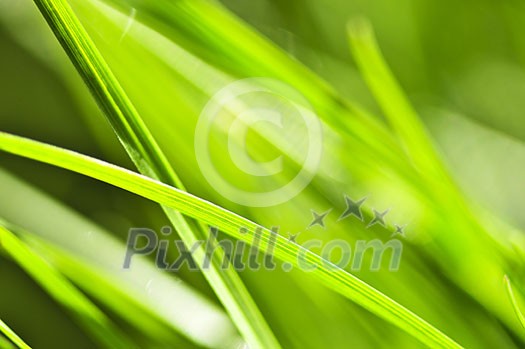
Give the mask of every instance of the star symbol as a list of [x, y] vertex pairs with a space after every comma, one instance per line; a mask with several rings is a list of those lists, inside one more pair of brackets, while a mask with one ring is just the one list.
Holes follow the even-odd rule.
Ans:
[[324, 229], [325, 227], [326, 229], [324, 220], [328, 214], [333, 210], [331, 208], [323, 213], [319, 214], [314, 210], [312, 208], [311, 212], [313, 216], [313, 220], [310, 224], [307, 229], [309, 229], [314, 226], [318, 225], [322, 227]]
[[365, 201], [366, 201], [367, 197], [362, 198], [358, 201], [354, 201], [346, 195], [344, 195], [345, 202], [347, 207], [343, 213], [339, 218], [338, 221], [342, 220], [352, 215], [356, 216], [356, 217], [362, 221], [363, 221], [363, 216], [360, 208]]
[[404, 228], [406, 227], [406, 224], [402, 226], [400, 226], [396, 224], [394, 224], [395, 228], [396, 228], [395, 232], [391, 235], [391, 237], [395, 237], [395, 236], [399, 235], [403, 237], [405, 236]]
[[383, 226], [384, 227], [386, 227], [386, 225], [384, 221], [384, 216], [391, 210], [389, 209], [385, 210], [384, 212], [380, 212], [374, 209], [373, 208], [374, 217], [367, 226], [367, 228], [368, 228], [376, 224], [379, 224]]
[[289, 241], [297, 244], [296, 237], [297, 239], [297, 236], [301, 233], [292, 234], [288, 233], [289, 238], [288, 239]]

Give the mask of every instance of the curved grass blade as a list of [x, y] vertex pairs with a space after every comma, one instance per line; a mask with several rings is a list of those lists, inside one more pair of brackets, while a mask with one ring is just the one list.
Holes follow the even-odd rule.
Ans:
[[516, 298], [513, 291], [511, 282], [507, 275], [505, 275], [504, 278], [508, 295], [514, 309], [517, 317], [520, 323], [523, 327], [525, 330], [525, 317], [519, 308], [519, 306]]
[[380, 317], [390, 322], [430, 347], [439, 348], [460, 348], [461, 346], [421, 318], [388, 297], [349, 273], [310, 251], [267, 229], [262, 227], [251, 221], [204, 200], [160, 182], [108, 163], [67, 150], [20, 137], [0, 132], [0, 149], [10, 153], [46, 163], [76, 172], [121, 188], [179, 211], [186, 215], [218, 228], [233, 237], [249, 244], [253, 244], [253, 237], [258, 233], [259, 249], [263, 251], [273, 250], [276, 258], [289, 263], [301, 269], [307, 266], [310, 270], [311, 275], [328, 287], [355, 302]]
[[[87, 85], [115, 131], [125, 149], [140, 172], [148, 176], [183, 190], [184, 186], [174, 171], [124, 91], [68, 4], [63, 0], [34, 0], [38, 7]], [[250, 346], [254, 348], [279, 348], [280, 346], [242, 281], [233, 268], [221, 268], [222, 252], [220, 251], [212, 257], [211, 267], [203, 271], [204, 275]], [[179, 213], [167, 207], [162, 208], [187, 246], [191, 246], [196, 241], [204, 239], [206, 228], [195, 222], [188, 221]], [[198, 256], [205, 256], [205, 250], [203, 246], [196, 251]]]
[[24, 342], [16, 333], [9, 328], [7, 324], [5, 324], [0, 318], [0, 333], [4, 334], [7, 338], [19, 348], [22, 349], [31, 349], [31, 347]]
[[94, 336], [104, 347], [113, 348], [135, 348], [133, 342], [117, 329], [103, 313], [63, 276], [52, 267], [44, 260], [33, 252], [11, 232], [0, 224], [0, 242], [2, 249], [6, 251], [8, 255], [53, 297], [57, 301], [65, 307], [74, 315], [81, 325], [91, 332]]

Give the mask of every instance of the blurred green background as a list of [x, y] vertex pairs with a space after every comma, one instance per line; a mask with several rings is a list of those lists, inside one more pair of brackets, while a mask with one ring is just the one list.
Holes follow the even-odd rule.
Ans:
[[[518, 0], [493, 1], [407, 0], [393, 1], [225, 0], [222, 5], [333, 86], [339, 95], [366, 108], [383, 123], [382, 111], [362, 79], [348, 48], [346, 26], [349, 19], [362, 15], [371, 21], [386, 61], [417, 110], [446, 165], [466, 196], [483, 212], [488, 212], [518, 230], [525, 230], [524, 200], [525, 194], [525, 3]], [[442, 269], [437, 252], [421, 252], [430, 239], [425, 234], [435, 222], [425, 213], [427, 209], [418, 199], [374, 172], [369, 177], [345, 171], [344, 166], [334, 165], [339, 170], [330, 181], [319, 176], [305, 193], [278, 207], [260, 208], [243, 207], [227, 200], [210, 187], [199, 171], [193, 153], [193, 131], [199, 113], [209, 98], [192, 84], [192, 76], [214, 90], [221, 84], [198, 67], [184, 75], [180, 70], [192, 68], [191, 59], [177, 71], [157, 58], [135, 37], [121, 36], [127, 26], [127, 14], [103, 16], [96, 11], [110, 11], [98, 3], [73, 0], [72, 5], [183, 180], [189, 191], [267, 226], [280, 225], [282, 233], [303, 231], [311, 219], [310, 209], [323, 210], [335, 206], [325, 197], [341, 197], [335, 210], [344, 209], [343, 192], [355, 198], [370, 195], [369, 207], [391, 208], [397, 223], [409, 223], [408, 229], [415, 237], [408, 240], [400, 273], [360, 272], [359, 276], [468, 347], [524, 347], [525, 335], [504, 321]], [[132, 169], [132, 165], [88, 91], [34, 5], [30, 0], [0, 0], [0, 130], [81, 152]], [[279, 271], [240, 272], [254, 298], [284, 348], [339, 348], [422, 347], [419, 343], [391, 325], [312, 281], [307, 274], [295, 271], [289, 274]], [[169, 223], [157, 205], [107, 185], [71, 173], [2, 153], [0, 167], [69, 207], [124, 242], [130, 226], [157, 229]], [[41, 288], [8, 258], [0, 257], [0, 317], [34, 348], [92, 348], [98, 346]], [[49, 214], [44, 206], [35, 206], [30, 198], [18, 198], [18, 190], [0, 181], [0, 217], [18, 210], [21, 226], [25, 215], [33, 215], [31, 226], [38, 227], [38, 217]], [[319, 231], [304, 231], [300, 239], [348, 237], [349, 231], [362, 229], [349, 240], [368, 233], [355, 222], [322, 236]], [[178, 276], [217, 305], [218, 301], [201, 275], [182, 270]], [[150, 346], [138, 331], [101, 305], [125, 331], [146, 347]], [[324, 152], [323, 167], [341, 163], [340, 156], [351, 157], [351, 148], [347, 154]], [[199, 347], [182, 337], [175, 347]], [[244, 77], [225, 70], [226, 81]], [[217, 72], [223, 66], [203, 58]], [[522, 265], [512, 270], [524, 277]], [[379, 228], [372, 233], [385, 237], [386, 233]], [[436, 230], [447, 228], [446, 218]], [[492, 295], [505, 301], [506, 293]], [[508, 243], [506, 234], [495, 238]], [[479, 255], [480, 259], [490, 260], [491, 256]], [[60, 233], [67, 239], [68, 231]]]

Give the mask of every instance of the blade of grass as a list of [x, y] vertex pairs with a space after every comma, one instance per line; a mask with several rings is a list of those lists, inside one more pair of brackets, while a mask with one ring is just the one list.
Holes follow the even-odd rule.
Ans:
[[404, 146], [406, 151], [421, 171], [431, 171], [435, 174], [446, 176], [432, 144], [416, 112], [405, 97], [398, 83], [393, 76], [381, 55], [373, 34], [370, 23], [362, 18], [348, 22], [348, 35], [351, 49], [360, 70], [364, 78], [393, 128], [396, 132], [399, 140]]
[[[222, 323], [230, 321], [226, 316], [209, 304], [196, 302], [195, 299], [188, 299], [188, 294], [179, 289], [168, 295], [172, 298], [174, 294], [195, 311], [203, 315], [200, 325], [206, 329], [208, 333], [199, 335], [191, 328], [182, 326], [171, 318], [167, 319], [150, 308], [143, 300], [149, 297], [129, 291], [129, 284], [119, 275], [100, 268], [93, 261], [87, 262], [75, 254], [68, 253], [30, 232], [0, 218], [0, 224], [17, 235], [26, 246], [53, 266], [58, 271], [65, 276], [80, 289], [105, 306], [133, 326], [139, 334], [144, 336], [146, 341], [155, 347], [178, 346], [189, 346], [212, 348], [216, 347], [225, 348], [232, 348], [238, 346], [243, 341], [239, 337], [230, 335], [233, 325]], [[158, 292], [159, 285], [170, 285], [162, 280], [152, 278], [150, 283], [157, 286], [154, 291]], [[187, 319], [189, 312], [180, 306], [175, 310]], [[201, 307], [209, 307], [207, 315], [211, 315], [212, 321], [205, 316]], [[183, 334], [193, 342], [187, 340], [178, 334]], [[162, 297], [162, 293], [157, 293], [156, 297]], [[135, 265], [143, 261], [135, 260]], [[214, 332], [223, 332], [216, 335], [211, 334]]]
[[525, 317], [521, 311], [519, 307], [518, 302], [515, 296], [513, 291], [511, 282], [508, 276], [506, 275], [505, 274], [504, 279], [508, 295], [514, 309], [517, 317], [520, 323], [523, 327], [525, 330]]
[[[442, 212], [442, 217], [447, 217], [446, 229], [440, 229], [439, 234], [435, 234], [434, 240], [440, 247], [441, 254], [447, 254], [447, 258], [439, 258], [445, 273], [449, 274], [454, 281], [488, 308], [504, 322], [511, 325], [515, 324], [511, 310], [498, 298], [492, 295], [502, 292], [501, 284], [497, 282], [505, 272], [506, 264], [521, 260], [514, 249], [497, 242], [478, 213], [474, 211], [459, 189], [446, 169], [417, 113], [389, 68], [382, 55], [369, 22], [364, 19], [349, 21], [348, 28], [350, 46], [359, 68], [372, 93], [378, 102], [404, 148], [423, 180], [423, 184], [420, 189], [431, 200], [432, 212]], [[483, 257], [491, 255], [490, 259]]]
[[[34, 0], [66, 52], [84, 80], [118, 136], [125, 149], [141, 173], [183, 190], [184, 186], [172, 168], [131, 102], [99, 52], [65, 0]], [[242, 281], [233, 268], [221, 268], [222, 251], [212, 256], [211, 267], [202, 271], [249, 345], [254, 348], [279, 348], [280, 346]], [[194, 222], [188, 221], [177, 212], [167, 207], [163, 207], [166, 214], [187, 246], [191, 246], [195, 241], [204, 239], [206, 228]], [[196, 252], [200, 257], [206, 254], [203, 246]]]
[[[233, 237], [252, 245], [255, 234], [259, 237], [259, 250], [266, 251], [272, 246], [276, 258], [300, 268], [306, 264], [315, 268], [310, 274], [323, 284], [367, 309], [378, 316], [390, 322], [431, 347], [450, 348], [460, 348], [461, 346], [421, 318], [356, 277], [319, 256], [279, 235], [227, 210], [178, 189], [139, 174], [118, 167], [114, 165], [67, 150], [20, 137], [0, 132], [0, 149], [10, 153], [46, 163], [76, 172], [121, 188], [179, 211], [186, 215], [218, 228]], [[243, 227], [249, 233], [243, 233]]]
[[7, 324], [5, 324], [0, 318], [0, 332], [3, 334], [20, 349], [31, 349], [31, 347], [24, 342], [16, 333], [9, 328]]
[[[156, 268], [153, 262], [146, 259], [135, 259], [131, 269], [123, 270], [121, 256], [125, 255], [126, 244], [114, 238], [112, 234], [60, 202], [0, 168], [0, 197], [10, 197], [9, 202], [0, 201], [0, 216], [6, 219], [5, 226], [19, 236], [41, 255], [52, 262], [57, 269], [92, 297], [138, 328], [141, 333], [158, 341], [174, 344], [181, 333], [199, 346], [217, 348], [229, 348], [242, 341], [229, 317], [221, 308], [181, 280]], [[36, 246], [31, 242], [38, 238], [40, 243]], [[60, 221], [54, 218], [61, 217]]]
[[3, 226], [0, 225], [0, 242], [2, 249], [44, 289], [57, 301], [70, 311], [83, 327], [84, 326], [104, 347], [113, 348], [134, 348], [133, 342], [117, 329], [101, 311], [63, 276], [53, 268], [44, 260], [33, 252], [12, 233]]
[[[455, 200], [454, 205], [461, 210], [461, 214], [468, 210], [460, 193], [445, 167], [416, 111], [405, 94], [389, 68], [380, 50], [370, 23], [364, 17], [348, 22], [348, 35], [350, 48], [361, 72], [369, 88], [383, 110], [385, 115], [398, 137], [398, 140], [420, 174], [427, 182], [427, 187], [432, 188], [437, 187], [440, 199], [444, 200], [450, 205], [451, 197]], [[434, 186], [436, 182], [440, 182], [440, 186]]]

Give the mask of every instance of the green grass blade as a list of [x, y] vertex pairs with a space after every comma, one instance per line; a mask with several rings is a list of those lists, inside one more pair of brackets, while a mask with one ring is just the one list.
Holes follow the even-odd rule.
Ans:
[[511, 282], [507, 275], [505, 275], [504, 278], [505, 283], [508, 295], [514, 309], [517, 317], [520, 323], [523, 327], [525, 330], [525, 317], [521, 311], [519, 307], [518, 302], [513, 291]]
[[74, 314], [80, 323], [98, 339], [101, 344], [109, 348], [134, 348], [133, 342], [121, 333], [100, 310], [64, 277], [39, 256], [34, 253], [12, 233], [4, 227], [0, 225], [0, 244], [10, 257], [38, 283], [56, 300]]
[[16, 333], [9, 328], [7, 324], [5, 324], [0, 318], [0, 332], [3, 334], [20, 349], [31, 349], [31, 347], [24, 342]]
[[[486, 306], [490, 311], [504, 322], [511, 325], [515, 324], [512, 310], [499, 298], [492, 296], [504, 291], [499, 280], [507, 272], [505, 263], [522, 263], [518, 253], [514, 250], [497, 243], [500, 234], [485, 223], [486, 219], [477, 211], [473, 209], [471, 204], [458, 187], [448, 172], [420, 118], [386, 63], [375, 38], [371, 24], [364, 19], [359, 19], [349, 22], [348, 29], [350, 47], [360, 70], [370, 90], [379, 104], [422, 181], [418, 190], [430, 200], [430, 206], [434, 212], [442, 212], [442, 216], [447, 217], [445, 229], [438, 229], [439, 233], [434, 235], [434, 241], [440, 245], [441, 254], [447, 254], [447, 258], [439, 258], [444, 271], [459, 285], [475, 298]], [[464, 251], [471, 251], [467, 259]], [[495, 256], [488, 260], [482, 256]], [[488, 267], [480, 268], [484, 263]]]
[[[272, 232], [238, 215], [192, 195], [152, 179], [118, 167], [114, 165], [70, 151], [13, 135], [0, 132], [0, 149], [18, 155], [80, 173], [126, 190], [177, 210], [184, 214], [216, 227], [235, 238], [251, 244], [255, 231], [260, 229], [260, 250], [266, 251], [275, 237], [274, 253], [276, 258], [298, 267], [304, 265], [299, 260], [299, 255], [305, 263], [316, 266], [310, 274], [325, 285], [400, 328], [431, 347], [460, 348], [458, 344], [431, 325], [410, 311], [354, 276], [326, 260], [279, 235], [274, 236]], [[241, 233], [241, 228], [247, 229], [248, 234]]]
[[[175, 173], [128, 97], [67, 3], [62, 0], [34, 0], [41, 12], [86, 83], [111, 124], [124, 147], [141, 173], [184, 190], [183, 184]], [[203, 273], [248, 343], [255, 348], [280, 347], [276, 339], [238, 275], [231, 267], [226, 269], [220, 267], [222, 256], [218, 254], [212, 258], [212, 266]], [[194, 242], [203, 238], [206, 229], [186, 220], [181, 214], [167, 207], [163, 207], [166, 214], [185, 243], [189, 246]], [[196, 253], [205, 255], [204, 246]]]
[[350, 46], [362, 75], [374, 96], [383, 110], [385, 115], [397, 134], [399, 142], [403, 144], [406, 151], [421, 171], [430, 171], [442, 175], [444, 171], [426, 132], [416, 112], [405, 96], [401, 88], [386, 64], [381, 54], [373, 33], [370, 23], [364, 19], [359, 19], [349, 22], [348, 29]]
[[[86, 293], [136, 327], [140, 332], [156, 341], [172, 344], [181, 339], [177, 334], [182, 334], [199, 346], [228, 348], [242, 342], [233, 323], [221, 307], [209, 300], [182, 280], [157, 269], [150, 260], [136, 259], [132, 269], [121, 270], [121, 256], [125, 255], [126, 245], [109, 232], [52, 197], [0, 168], [0, 197], [11, 197], [10, 202], [0, 201], [0, 217], [5, 218], [4, 225], [19, 236], [35, 251], [53, 264], [57, 269]], [[155, 297], [150, 296], [148, 285], [154, 285]], [[38, 244], [31, 243], [38, 238]], [[53, 217], [62, 217], [58, 221]], [[32, 205], [25, 205], [28, 200]]]
[[[173, 313], [177, 312], [177, 319], [183, 318], [187, 320], [190, 316], [200, 320], [198, 332], [195, 326], [186, 325], [167, 316], [170, 312], [159, 312], [157, 307], [153, 307], [143, 300], [148, 299], [148, 288], [139, 286], [138, 289], [119, 273], [104, 268], [96, 261], [83, 259], [82, 251], [68, 252], [48, 241], [11, 223], [0, 220], [0, 224], [16, 234], [31, 250], [43, 258], [62, 274], [74, 283], [80, 289], [135, 327], [136, 331], [154, 346], [192, 346], [191, 342], [183, 339], [179, 334], [183, 334], [195, 343], [195, 347], [212, 348], [216, 347], [225, 348], [236, 348], [242, 342], [229, 318], [215, 305], [200, 299], [198, 294], [191, 295], [192, 290], [184, 286], [182, 280], [174, 280], [178, 287], [171, 286], [172, 278], [159, 278], [154, 275], [159, 272], [152, 265], [149, 269], [149, 283], [155, 285], [156, 297], [161, 303], [165, 300], [175, 298], [180, 300], [171, 307]], [[87, 250], [106, 245], [95, 236], [96, 243], [84, 245]], [[128, 269], [125, 274], [133, 273], [132, 277], [140, 286], [140, 275]], [[134, 260], [135, 269], [146, 261]], [[123, 251], [112, 251], [118, 256], [125, 255]], [[170, 305], [162, 304], [164, 309], [170, 309]], [[164, 285], [160, 293], [158, 285]], [[140, 293], [140, 288], [146, 289], [144, 293]], [[119, 265], [120, 261], [115, 261], [115, 266]], [[91, 230], [91, 238], [95, 235]], [[218, 333], [210, 336], [210, 332]]]

